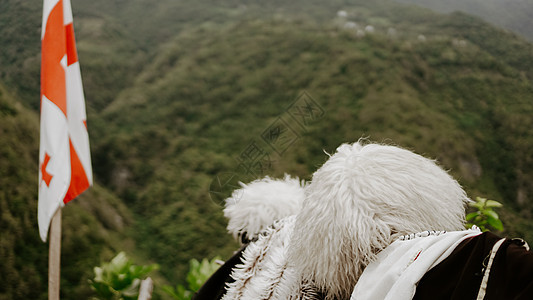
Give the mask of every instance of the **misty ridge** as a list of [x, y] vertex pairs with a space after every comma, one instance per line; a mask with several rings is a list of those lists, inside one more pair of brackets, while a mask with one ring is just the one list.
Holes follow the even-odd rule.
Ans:
[[492, 0], [488, 1], [484, 0], [475, 0], [461, 1], [449, 0], [445, 1], [425, 0], [397, 0], [402, 3], [408, 3], [420, 5], [444, 13], [450, 13], [454, 11], [460, 11], [480, 17], [489, 22], [497, 26], [514, 32], [524, 37], [530, 41], [533, 40], [532, 27], [533, 29], [533, 22], [531, 17], [533, 14], [533, 9], [532, 2], [527, 0]]

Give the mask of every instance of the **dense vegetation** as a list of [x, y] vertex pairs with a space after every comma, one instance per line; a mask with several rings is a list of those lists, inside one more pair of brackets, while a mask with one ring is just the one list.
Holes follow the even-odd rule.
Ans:
[[[0, 165], [0, 225], [2, 229], [0, 236], [0, 256], [2, 261], [0, 276], [0, 299], [46, 299], [48, 259], [48, 246], [41, 242], [37, 229], [37, 171], [39, 125], [37, 113], [27, 109], [0, 85]], [[92, 267], [100, 262], [99, 255], [109, 256], [127, 245], [128, 237], [122, 234], [127, 226], [132, 222], [131, 215], [119, 199], [108, 191], [96, 186], [71, 205], [65, 207], [63, 221], [62, 265], [62, 273], [63, 293], [75, 298], [79, 295], [86, 295], [91, 292], [86, 280], [92, 273]]]
[[532, 2], [529, 0], [449, 0], [445, 1], [433, 0], [396, 0], [400, 2], [418, 4], [433, 9], [437, 11], [449, 13], [455, 11], [461, 11], [478, 16], [492, 23], [522, 35], [533, 42], [533, 32], [531, 29], [533, 25], [533, 20], [531, 17], [533, 10]]
[[[190, 258], [228, 257], [238, 247], [225, 232], [219, 197], [209, 193], [216, 178], [230, 175], [243, 180], [265, 175], [282, 176], [284, 172], [306, 179], [328, 158], [322, 150], [332, 153], [339, 144], [368, 136], [371, 140], [395, 143], [439, 160], [463, 184], [471, 196], [489, 197], [505, 204], [501, 215], [507, 234], [533, 240], [533, 139], [533, 45], [520, 38], [464, 13], [441, 15], [424, 9], [386, 1], [270, 1], [264, 4], [253, 1], [119, 1], [72, 1], [87, 104], [94, 173], [96, 186], [66, 207], [63, 216], [62, 295], [64, 299], [82, 299], [91, 294], [87, 280], [92, 277], [92, 268], [123, 250], [140, 263], [159, 263], [158, 284], [184, 284]], [[40, 299], [46, 296], [47, 248], [38, 238], [36, 220], [37, 179], [40, 9], [35, 3], [11, 0], [0, 3], [0, 24], [0, 209], [0, 258], [0, 299]], [[246, 169], [252, 148], [258, 151], [261, 164]], [[279, 139], [272, 138], [272, 129], [281, 129]], [[306, 99], [313, 113], [305, 110]]]

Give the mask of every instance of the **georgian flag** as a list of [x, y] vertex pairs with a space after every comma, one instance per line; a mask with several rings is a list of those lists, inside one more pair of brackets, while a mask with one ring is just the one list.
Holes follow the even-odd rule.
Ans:
[[73, 23], [70, 0], [44, 0], [43, 4], [41, 80], [41, 103], [39, 169], [38, 225], [41, 239], [46, 241], [51, 220], [58, 208], [76, 197], [92, 185], [92, 173], [83, 89], [74, 36]]

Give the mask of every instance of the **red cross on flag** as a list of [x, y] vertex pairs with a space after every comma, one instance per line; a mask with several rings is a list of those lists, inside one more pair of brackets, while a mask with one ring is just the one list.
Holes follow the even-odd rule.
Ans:
[[41, 239], [46, 241], [51, 220], [58, 208], [76, 197], [92, 185], [92, 173], [84, 97], [74, 35], [72, 14], [70, 0], [44, 0], [43, 4], [41, 75], [41, 110], [40, 129], [38, 222]]

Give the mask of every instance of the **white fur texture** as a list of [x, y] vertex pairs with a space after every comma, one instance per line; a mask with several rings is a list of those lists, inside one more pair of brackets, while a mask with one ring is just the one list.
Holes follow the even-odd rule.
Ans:
[[329, 299], [348, 299], [363, 269], [376, 258], [376, 254], [390, 244], [396, 237], [407, 234], [432, 229], [453, 231], [464, 229], [464, 204], [470, 201], [461, 187], [451, 176], [433, 161], [407, 150], [393, 146], [357, 143], [351, 144], [342, 144], [321, 168], [313, 174], [312, 181], [305, 190], [306, 196], [300, 212], [297, 216], [288, 251], [289, 261], [295, 268], [300, 277], [299, 281], [310, 280]]
[[292, 178], [288, 175], [285, 175], [284, 179], [272, 179], [268, 177], [246, 184], [240, 183], [242, 188], [233, 192], [231, 197], [226, 200], [224, 212], [225, 217], [229, 219], [227, 230], [236, 238], [245, 234], [248, 239], [253, 239], [257, 237], [259, 233], [276, 221], [299, 212], [304, 196], [304, 182], [296, 178]]
[[[244, 251], [242, 255], [243, 263], [236, 266], [232, 271], [231, 276], [234, 281], [226, 285], [226, 293], [221, 300], [255, 300], [259, 299], [282, 300], [317, 300], [321, 298], [314, 286], [306, 282], [298, 282], [300, 277], [295, 272], [295, 268], [289, 262], [287, 252], [296, 217], [297, 216], [293, 215], [277, 221], [262, 232], [256, 241], [250, 243]], [[297, 287], [298, 291], [293, 291], [293, 287]]]
[[231, 276], [235, 281], [227, 284], [226, 293], [222, 299], [227, 300], [241, 299], [245, 300], [268, 299], [287, 299], [289, 293], [290, 285], [284, 284], [288, 279], [292, 283], [296, 277], [293, 270], [288, 269], [287, 255], [286, 252], [294, 224], [295, 216], [293, 215], [275, 222], [272, 226], [268, 227], [258, 238], [258, 240], [249, 244], [243, 253], [243, 263], [236, 266], [232, 271]]

